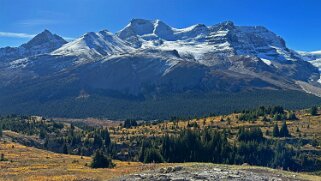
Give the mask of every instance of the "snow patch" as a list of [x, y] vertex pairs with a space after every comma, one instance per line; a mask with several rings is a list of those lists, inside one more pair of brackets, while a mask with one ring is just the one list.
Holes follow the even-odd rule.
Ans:
[[262, 58], [260, 59], [266, 64], [270, 66], [271, 64], [272, 66], [272, 64], [271, 60], [266, 59]]

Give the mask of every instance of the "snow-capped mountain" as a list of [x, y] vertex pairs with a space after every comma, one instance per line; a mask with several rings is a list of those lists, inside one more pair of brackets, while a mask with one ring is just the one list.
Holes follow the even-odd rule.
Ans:
[[[121, 59], [144, 59], [149, 56], [152, 59], [159, 58], [166, 68], [158, 68], [163, 72], [161, 77], [148, 81], [152, 84], [159, 84], [159, 80], [163, 78], [179, 64], [190, 65], [204, 67], [212, 71], [231, 71], [231, 73], [242, 74], [251, 78], [255, 77], [268, 82], [278, 87], [283, 84], [277, 83], [272, 77], [277, 76], [283, 76], [283, 78], [308, 82], [319, 80], [319, 73], [312, 65], [303, 60], [302, 56], [287, 48], [284, 40], [264, 27], [256, 26], [236, 26], [229, 21], [210, 26], [199, 24], [180, 29], [171, 27], [160, 20], [153, 20], [133, 19], [127, 26], [115, 34], [105, 30], [87, 33], [77, 39], [68, 43], [58, 36], [52, 34], [46, 30], [27, 43], [15, 49], [15, 50], [23, 53], [18, 54], [18, 60], [12, 60], [10, 63], [10, 68], [20, 69], [37, 77], [37, 71], [44, 71], [38, 67], [43, 65], [47, 62], [51, 65], [46, 67], [48, 70], [57, 71], [72, 69], [80, 65], [87, 64], [91, 64], [95, 62], [105, 65], [110, 62], [117, 61], [113, 64], [124, 64], [125, 61], [118, 61]], [[135, 67], [135, 61], [128, 61], [129, 66]], [[263, 72], [270, 74], [269, 76], [261, 76]], [[10, 54], [3, 53], [3, 57], [9, 57]], [[133, 74], [141, 69], [134, 68]], [[20, 78], [30, 77], [22, 74]], [[34, 57], [29, 57], [37, 54], [42, 54]], [[131, 85], [126, 89], [131, 90]], [[118, 75], [114, 75], [110, 78], [114, 78]], [[49, 62], [52, 59], [56, 60]]]
[[92, 32], [88, 33], [73, 41], [66, 44], [60, 48], [56, 50], [51, 53], [52, 55], [71, 56], [76, 56], [85, 61], [88, 60], [95, 60], [100, 59], [105, 56], [127, 52], [134, 50], [128, 43], [122, 40], [110, 32], [106, 30], [101, 31], [96, 33]]
[[290, 60], [296, 61], [297, 57], [287, 48], [283, 39], [272, 32], [263, 27], [257, 26], [252, 27], [236, 26], [231, 22], [224, 22], [210, 27], [200, 24], [181, 29], [173, 28], [158, 20], [153, 21], [138, 19], [133, 19], [124, 29], [117, 33], [120, 38], [130, 43], [137, 48], [155, 48], [167, 50], [176, 50], [183, 55], [192, 55], [195, 59], [200, 60], [204, 59], [205, 54], [208, 55], [209, 53], [217, 55], [229, 56], [238, 55], [253, 55], [263, 59], [267, 62], [275, 62]]
[[[0, 62], [7, 62], [6, 66], [0, 67], [0, 91], [8, 91], [23, 95], [21, 99], [28, 97], [38, 98], [30, 95], [40, 94], [44, 100], [59, 99], [78, 97], [79, 92], [85, 92], [90, 95], [111, 96], [145, 96], [155, 98], [159, 95], [164, 95], [188, 92], [199, 94], [206, 92], [222, 92], [226, 93], [256, 90], [293, 90], [321, 95], [321, 86], [317, 81], [320, 77], [319, 70], [306, 60], [308, 56], [289, 49], [283, 39], [271, 31], [262, 26], [236, 26], [233, 22], [227, 21], [211, 26], [199, 24], [184, 28], [174, 28], [159, 20], [153, 20], [133, 19], [126, 27], [114, 34], [106, 30], [88, 33], [68, 43], [58, 36], [45, 31], [27, 43], [8, 52], [8, 48], [0, 49]], [[316, 52], [313, 57], [319, 56]], [[20, 92], [25, 89], [29, 91]]]
[[44, 31], [40, 33], [33, 38], [28, 42], [18, 47], [10, 47], [0, 48], [0, 62], [10, 61], [15, 60], [20, 58], [24, 58], [41, 54], [49, 53], [67, 43], [64, 39], [59, 36], [55, 34], [53, 34], [49, 31], [48, 30], [44, 30]]

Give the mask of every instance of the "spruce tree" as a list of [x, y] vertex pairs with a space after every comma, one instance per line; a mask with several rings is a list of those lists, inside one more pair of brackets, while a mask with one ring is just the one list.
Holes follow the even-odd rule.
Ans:
[[265, 115], [262, 120], [264, 122], [268, 122], [269, 120]]
[[154, 148], [150, 148], [146, 150], [144, 156], [144, 163], [160, 163], [164, 162], [164, 160], [162, 156], [158, 150]]
[[112, 168], [113, 166], [113, 165], [112, 161], [105, 156], [100, 150], [97, 150], [94, 155], [90, 166], [93, 168]]
[[95, 148], [101, 148], [103, 143], [103, 141], [101, 137], [100, 136], [100, 135], [95, 134], [94, 136], [94, 140], [93, 144]]
[[48, 148], [48, 143], [49, 145], [48, 137], [45, 141], [43, 146], [45, 147], [43, 148], [47, 150]]
[[280, 132], [279, 131], [278, 125], [277, 122], [274, 126], [272, 135], [274, 136], [272, 137], [279, 137]]
[[39, 138], [42, 139], [44, 139], [46, 137], [46, 133], [44, 129], [41, 129], [39, 134]]
[[317, 114], [317, 110], [318, 110], [316, 106], [314, 106], [310, 109], [310, 113], [312, 116], [316, 116]]
[[124, 121], [124, 123], [123, 127], [125, 128], [129, 128], [134, 127], [138, 125], [136, 121], [134, 120], [130, 120], [128, 119]]
[[284, 121], [280, 130], [279, 135], [281, 137], [289, 137], [290, 136], [287, 126], [286, 121]]
[[144, 140], [142, 143], [141, 149], [139, 155], [139, 160], [140, 162], [144, 162], [145, 152], [146, 148], [146, 144]]
[[107, 148], [109, 146], [111, 142], [110, 135], [108, 131], [108, 129], [105, 129], [101, 131], [101, 136], [104, 140], [104, 144]]
[[0, 139], [3, 135], [3, 131], [1, 123], [0, 126]]
[[66, 144], [64, 144], [63, 147], [63, 152], [64, 154], [68, 154], [68, 149]]
[[289, 112], [288, 119], [289, 120], [297, 120], [298, 119], [295, 114], [296, 113], [291, 112], [290, 114]]

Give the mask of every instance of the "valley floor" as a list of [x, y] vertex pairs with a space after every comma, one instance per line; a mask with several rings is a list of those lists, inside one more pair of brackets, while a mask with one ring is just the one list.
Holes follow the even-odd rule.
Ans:
[[161, 178], [174, 179], [180, 177], [188, 179], [218, 179], [235, 179], [233, 180], [245, 179], [249, 180], [256, 179], [274, 178], [276, 180], [321, 180], [321, 177], [265, 168], [261, 167], [245, 166], [237, 166], [200, 163], [166, 164], [144, 164], [137, 162], [128, 162], [114, 161], [116, 167], [112, 169], [93, 169], [88, 166], [92, 158], [72, 155], [59, 154], [21, 145], [16, 143], [0, 141], [0, 153], [5, 155], [6, 161], [0, 161], [0, 180], [39, 180], [88, 180], [156, 180]]

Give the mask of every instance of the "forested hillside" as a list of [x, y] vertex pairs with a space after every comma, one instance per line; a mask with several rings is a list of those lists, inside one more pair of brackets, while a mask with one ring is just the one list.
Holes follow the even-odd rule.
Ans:
[[[147, 95], [129, 96], [118, 94], [109, 95], [101, 92], [90, 93], [90, 96], [81, 96], [77, 98], [72, 96], [67, 92], [54, 92], [51, 98], [41, 96], [43, 91], [47, 87], [43, 87], [37, 92], [33, 94], [41, 99], [40, 101], [31, 98], [30, 100], [26, 99], [22, 105], [18, 101], [27, 94], [30, 90], [21, 87], [21, 93], [14, 93], [14, 97], [8, 96], [13, 92], [2, 92], [0, 88], [0, 114], [6, 114], [17, 113], [16, 109], [19, 109], [19, 113], [23, 115], [42, 115], [46, 117], [84, 118], [90, 117], [114, 119], [142, 119], [146, 120], [161, 119], [169, 119], [172, 117], [178, 117], [186, 119], [194, 117], [204, 117], [213, 114], [227, 114], [245, 109], [253, 109], [262, 105], [270, 106], [281, 105], [288, 109], [301, 109], [321, 104], [321, 98], [298, 91], [289, 91], [263, 90], [249, 91], [234, 93], [193, 93], [171, 94], [160, 96]], [[56, 97], [67, 96], [66, 99], [52, 100]]]
[[321, 151], [320, 144], [321, 133], [319, 129], [320, 123], [318, 107], [311, 107], [311, 109], [298, 111], [289, 111], [280, 106], [261, 107], [251, 110], [246, 110], [232, 114], [190, 119], [181, 119], [175, 116], [171, 120], [155, 121], [143, 121], [127, 120], [123, 122], [116, 121], [108, 126], [90, 125], [85, 122], [70, 122], [66, 120], [61, 121], [32, 116], [19, 116], [15, 115], [5, 116], [0, 119], [1, 131], [3, 137], [26, 145], [48, 150], [59, 153], [89, 156], [94, 155], [92, 167], [113, 167], [112, 158], [127, 161], [138, 161], [146, 163], [163, 162], [173, 163], [182, 162], [205, 162], [231, 164], [245, 164], [256, 165], [295, 171], [320, 171], [321, 161], [319, 155]]

